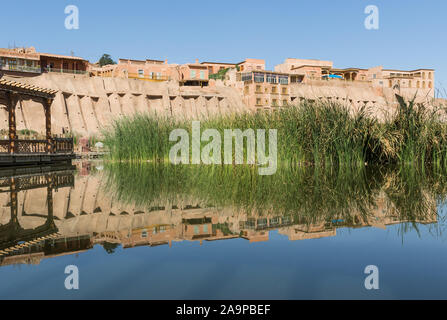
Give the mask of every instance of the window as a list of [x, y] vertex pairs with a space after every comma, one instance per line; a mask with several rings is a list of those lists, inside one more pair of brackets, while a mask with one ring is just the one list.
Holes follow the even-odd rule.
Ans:
[[249, 86], [245, 86], [244, 90], [245, 94], [248, 94], [249, 92]]
[[262, 73], [256, 73], [258, 72], [254, 73], [254, 81], [258, 83], [260, 83], [264, 82], [264, 74]]
[[259, 98], [257, 98], [256, 101], [256, 105], [262, 105], [261, 99]]
[[375, 74], [373, 74], [373, 79], [376, 79], [377, 75]]
[[266, 82], [270, 83], [274, 83], [274, 84], [278, 83], [277, 78], [277, 76], [272, 74], [267, 74], [266, 77]]
[[273, 99], [272, 102], [272, 106], [277, 106], [277, 99]]
[[206, 233], [208, 232], [208, 225], [204, 225], [203, 228], [203, 232]]
[[264, 218], [260, 219], [257, 220], [257, 225], [259, 228], [266, 227], [267, 227], [268, 223], [268, 220]]
[[262, 93], [261, 87], [262, 86], [258, 85], [256, 87], [256, 92], [258, 93]]
[[199, 234], [199, 228], [196, 224], [194, 227], [194, 234]]
[[287, 88], [283, 87], [282, 90], [282, 94], [287, 94]]
[[149, 78], [152, 79], [154, 79], [154, 72], [150, 72], [149, 74]]
[[270, 92], [274, 93], [277, 93], [277, 87], [272, 87], [272, 91]]
[[251, 81], [252, 79], [252, 73], [243, 73], [241, 76], [241, 80], [244, 81]]
[[425, 81], [423, 81], [422, 83], [422, 87], [424, 90], [426, 86], [425, 85]]
[[144, 70], [140, 69], [138, 71], [138, 76], [140, 77], [144, 77]]
[[155, 79], [160, 80], [161, 78], [161, 73], [159, 72], [157, 72], [156, 75], [157, 78]]
[[413, 87], [412, 86], [412, 82], [413, 81], [409, 80], [408, 85], [409, 88]]
[[289, 82], [289, 80], [288, 76], [280, 75], [279, 78], [279, 83], [281, 84], [285, 84], [286, 86]]
[[287, 106], [287, 100], [283, 100], [283, 106]]
[[195, 77], [196, 79], [196, 71], [195, 70], [191, 70], [190, 73], [190, 78], [194, 79]]
[[205, 73], [202, 69], [200, 72], [200, 79], [205, 79]]
[[141, 233], [141, 237], [144, 238], [146, 238], [148, 234], [146, 229], [144, 229]]

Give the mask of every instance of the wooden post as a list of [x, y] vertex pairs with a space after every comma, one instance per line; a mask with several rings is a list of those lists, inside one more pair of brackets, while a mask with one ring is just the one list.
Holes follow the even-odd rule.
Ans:
[[44, 99], [44, 100], [43, 104], [45, 113], [46, 129], [46, 142], [47, 140], [46, 151], [48, 153], [53, 153], [53, 144], [51, 130], [51, 109], [52, 99]]
[[17, 195], [15, 178], [11, 178], [10, 181], [10, 204], [11, 220], [13, 223], [17, 223], [18, 221], [18, 208]]
[[15, 152], [16, 152], [16, 137], [17, 139], [16, 132], [16, 119], [15, 114], [16, 100], [13, 93], [9, 92], [6, 92], [6, 96], [8, 105], [8, 113], [9, 135], [9, 153], [11, 154]]
[[53, 189], [50, 184], [47, 188], [47, 201], [48, 213], [47, 222], [48, 224], [53, 225], [54, 223], [53, 214], [53, 195], [52, 193]]

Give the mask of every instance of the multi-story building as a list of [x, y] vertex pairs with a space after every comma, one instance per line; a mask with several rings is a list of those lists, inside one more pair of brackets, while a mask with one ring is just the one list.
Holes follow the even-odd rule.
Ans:
[[420, 69], [408, 71], [384, 69], [380, 66], [367, 69], [361, 68], [334, 68], [331, 61], [296, 59], [288, 58], [282, 64], [275, 66], [274, 71], [266, 71], [264, 60], [248, 59], [237, 65], [236, 78], [236, 84], [229, 83], [228, 85], [240, 89], [245, 104], [250, 108], [258, 110], [264, 109], [273, 110], [304, 98], [321, 99], [325, 98], [349, 102], [359, 106], [365, 104], [377, 105], [378, 100], [384, 103], [393, 99], [395, 92], [409, 98], [416, 96], [422, 99], [434, 98], [434, 69]]
[[237, 74], [237, 81], [243, 82], [243, 97], [244, 103], [248, 106], [253, 106], [258, 109], [274, 109], [281, 106], [285, 106], [290, 103], [289, 92], [289, 74], [262, 70], [257, 71], [241, 72]]
[[209, 78], [209, 71], [208, 66], [200, 64], [197, 59], [195, 63], [181, 65], [179, 69], [179, 73], [180, 77], [179, 81], [180, 85], [187, 86], [208, 86]]
[[55, 54], [39, 53], [40, 57], [40, 61], [42, 68], [42, 72], [62, 73], [71, 74], [88, 74], [87, 70], [88, 68], [88, 61], [82, 58], [78, 57], [62, 55]]
[[235, 68], [236, 66], [237, 65], [233, 63], [217, 62], [202, 62], [200, 63], [208, 68], [209, 75], [215, 74], [222, 70], [224, 70], [230, 68]]
[[113, 77], [137, 79], [152, 81], [168, 81], [172, 76], [175, 65], [170, 65], [167, 60], [157, 60], [149, 59], [143, 60], [123, 59], [119, 59], [118, 64], [104, 65], [106, 66], [100, 67], [92, 68], [92, 74], [96, 76], [107, 77]]
[[237, 64], [236, 67], [240, 72], [256, 71], [260, 71], [265, 70], [265, 60], [261, 59], [247, 59]]
[[7, 74], [13, 74], [25, 76], [30, 75], [36, 75], [42, 72], [41, 68], [40, 57], [33, 47], [29, 48], [25, 48], [9, 49], [0, 48], [0, 70]]
[[414, 94], [418, 93], [422, 95], [429, 95], [434, 96], [434, 79], [434, 69], [419, 69], [406, 71], [402, 70], [384, 69], [380, 66], [367, 69], [361, 68], [344, 68], [346, 69], [333, 68], [333, 64], [331, 61], [292, 59], [289, 58], [282, 64], [275, 66], [275, 71], [287, 73], [290, 73], [292, 83], [309, 83], [313, 80], [342, 80], [354, 82], [366, 82], [370, 83], [372, 87], [379, 87], [403, 89], [406, 88], [413, 89]]
[[0, 69], [5, 74], [21, 76], [29, 76], [38, 75], [45, 72], [50, 72], [76, 74], [87, 74], [88, 61], [78, 57], [53, 54], [41, 53], [37, 52], [33, 46], [28, 48], [18, 48], [10, 49], [0, 48]]

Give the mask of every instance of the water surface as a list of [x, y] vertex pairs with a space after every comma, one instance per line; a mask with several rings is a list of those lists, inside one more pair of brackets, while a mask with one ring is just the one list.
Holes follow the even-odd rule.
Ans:
[[[447, 190], [445, 174], [432, 169], [394, 168], [340, 169], [280, 168], [274, 176], [258, 176], [256, 168], [245, 167], [173, 166], [146, 164], [137, 166], [102, 163], [79, 162], [74, 167], [0, 171], [0, 299], [94, 298], [109, 299], [280, 299], [358, 298], [365, 299], [388, 298], [447, 298], [447, 263], [445, 227], [445, 197]], [[64, 285], [66, 265], [75, 265], [79, 268], [80, 290], [67, 290]], [[365, 277], [364, 270], [369, 264], [379, 267], [379, 290], [367, 290], [364, 285]]]

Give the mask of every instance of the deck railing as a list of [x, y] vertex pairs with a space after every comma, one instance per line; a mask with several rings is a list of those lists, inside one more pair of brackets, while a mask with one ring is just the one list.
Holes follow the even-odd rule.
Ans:
[[87, 74], [87, 71], [77, 70], [64, 69], [56, 68], [43, 68], [44, 72], [57, 73], [75, 74]]
[[10, 140], [0, 140], [0, 154], [10, 154], [8, 153], [19, 154], [45, 154], [49, 153], [58, 154], [66, 154], [73, 153], [74, 149], [74, 143], [73, 138], [52, 138], [51, 142], [52, 146], [52, 152], [48, 152], [48, 147], [47, 140], [43, 140], [19, 139], [14, 140], [14, 150], [11, 152], [10, 145]]
[[39, 67], [22, 66], [16, 65], [10, 65], [8, 64], [4, 65], [0, 63], [0, 70], [11, 71], [25, 72], [34, 73], [41, 73], [41, 68]]

